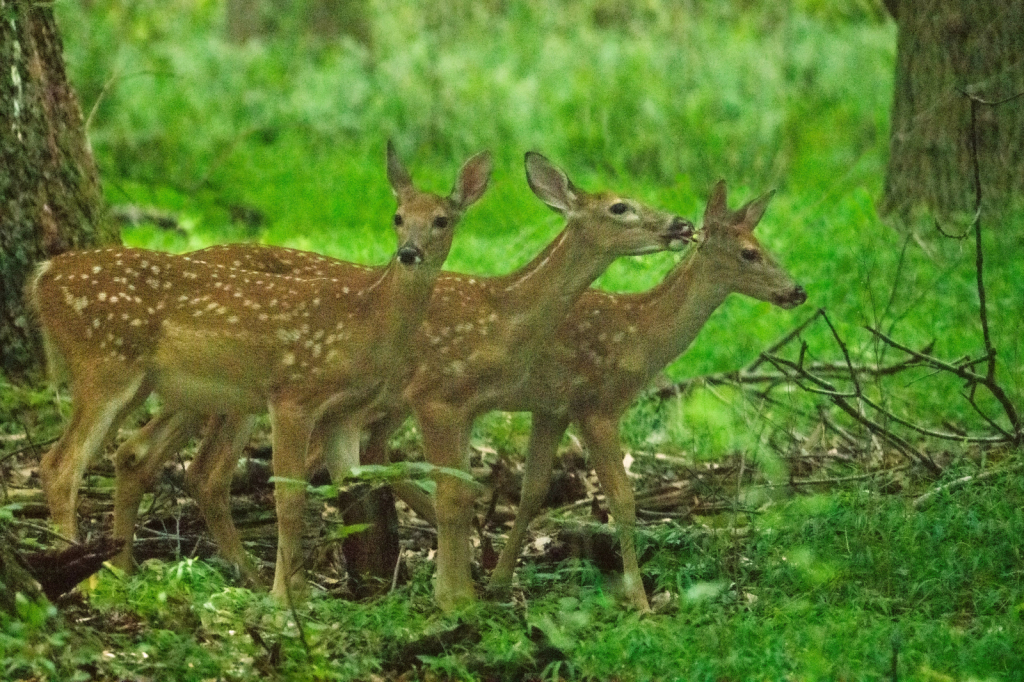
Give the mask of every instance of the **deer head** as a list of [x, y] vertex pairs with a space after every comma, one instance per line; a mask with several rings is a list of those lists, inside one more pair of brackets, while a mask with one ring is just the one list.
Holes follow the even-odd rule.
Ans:
[[[472, 157], [463, 165], [450, 196], [444, 197], [418, 191], [413, 185], [411, 176], [400, 160], [390, 140], [387, 145], [387, 176], [398, 205], [393, 220], [399, 246], [396, 255], [399, 262], [407, 266], [419, 265], [426, 259], [426, 264], [439, 269], [447, 256], [451, 242], [453, 229], [468, 207], [480, 198], [487, 188], [492, 166], [490, 152], [484, 151]], [[438, 242], [448, 245], [438, 249]]]
[[525, 159], [527, 180], [531, 189], [545, 204], [565, 217], [569, 225], [585, 226], [589, 230], [588, 240], [608, 252], [620, 255], [638, 255], [665, 250], [681, 250], [692, 240], [694, 230], [691, 221], [652, 209], [635, 201], [610, 192], [588, 193], [575, 186], [564, 172], [539, 153], [527, 152]]
[[702, 230], [698, 248], [701, 258], [715, 261], [714, 278], [720, 282], [729, 284], [730, 290], [788, 309], [804, 303], [807, 297], [805, 292], [758, 241], [753, 233], [775, 192], [769, 192], [751, 201], [735, 211], [728, 210], [726, 182], [720, 179], [714, 187], [704, 213]]

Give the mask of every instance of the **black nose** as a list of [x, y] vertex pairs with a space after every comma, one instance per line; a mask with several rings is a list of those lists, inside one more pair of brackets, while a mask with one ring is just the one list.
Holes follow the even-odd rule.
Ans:
[[806, 301], [807, 297], [806, 292], [802, 286], [797, 285], [792, 293], [792, 300], [798, 305], [802, 304]]
[[670, 226], [670, 230], [673, 234], [673, 236], [679, 238], [692, 239], [694, 234], [694, 226], [692, 222], [682, 217], [677, 216], [674, 217]]
[[398, 258], [402, 264], [409, 265], [417, 264], [422, 261], [423, 257], [422, 251], [418, 248], [408, 245], [404, 245], [398, 250], [397, 254]]

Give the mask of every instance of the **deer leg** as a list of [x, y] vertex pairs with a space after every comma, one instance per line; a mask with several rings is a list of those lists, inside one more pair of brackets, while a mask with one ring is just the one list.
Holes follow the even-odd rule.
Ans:
[[525, 466], [525, 473], [519, 506], [513, 527], [509, 533], [497, 564], [491, 576], [488, 590], [497, 595], [506, 593], [510, 587], [515, 567], [530, 524], [540, 511], [549, 489], [552, 468], [558, 445], [568, 425], [568, 418], [542, 413], [534, 413], [532, 417], [531, 433]]
[[[387, 446], [388, 439], [401, 424], [407, 415], [403, 413], [390, 415], [368, 426], [369, 436], [361, 457], [362, 463], [372, 465], [384, 465], [388, 463]], [[419, 516], [436, 528], [437, 520], [434, 502], [426, 491], [413, 481], [399, 480], [392, 484], [395, 496], [401, 499]]]
[[602, 416], [589, 416], [580, 423], [583, 437], [590, 454], [590, 458], [606, 496], [611, 513], [616, 523], [623, 563], [624, 577], [624, 587], [627, 597], [634, 607], [641, 611], [649, 611], [650, 609], [640, 574], [635, 544], [635, 505], [632, 486], [623, 467], [618, 428], [618, 418]]
[[39, 470], [42, 485], [52, 517], [62, 534], [70, 540], [78, 540], [76, 512], [78, 490], [86, 468], [91, 460], [98, 454], [112, 431], [150, 392], [144, 373], [138, 372], [124, 379], [125, 368], [120, 364], [114, 372], [104, 369], [108, 376], [96, 375], [80, 378], [73, 386], [73, 413], [70, 424], [58, 442], [42, 459]]
[[325, 419], [319, 422], [314, 430], [310, 446], [310, 450], [321, 448], [324, 462], [333, 483], [337, 485], [344, 481], [351, 473], [352, 469], [360, 464], [359, 450], [361, 430], [358, 424], [345, 421], [332, 423]]
[[[436, 473], [437, 495], [438, 549], [436, 557], [435, 596], [443, 611], [451, 611], [476, 599], [472, 580], [470, 540], [476, 495], [472, 485], [449, 474]], [[470, 420], [463, 420], [460, 415], [452, 415], [439, 419], [431, 415], [426, 418], [418, 414], [424, 445], [428, 460], [432, 465], [469, 471], [468, 450]]]
[[304, 559], [302, 543], [303, 537], [306, 496], [306, 458], [308, 445], [314, 422], [299, 406], [291, 404], [272, 403], [270, 411], [273, 447], [273, 473], [278, 480], [275, 484], [275, 501], [278, 523], [278, 540], [277, 559], [272, 594], [283, 603], [292, 603], [303, 598], [306, 590], [303, 565]]
[[115, 484], [113, 526], [113, 538], [125, 541], [121, 551], [113, 560], [114, 565], [126, 571], [132, 569], [132, 541], [137, 520], [139, 507], [143, 495], [152, 488], [157, 475], [166, 459], [185, 445], [191, 436], [197, 432], [201, 423], [202, 415], [184, 411], [164, 410], [119, 447], [114, 457], [115, 465]]
[[259, 584], [258, 572], [255, 564], [245, 550], [231, 516], [230, 491], [232, 477], [244, 447], [249, 440], [256, 421], [255, 415], [221, 414], [210, 418], [205, 435], [196, 454], [185, 473], [185, 488], [196, 502], [221, 556], [235, 567], [248, 583]]

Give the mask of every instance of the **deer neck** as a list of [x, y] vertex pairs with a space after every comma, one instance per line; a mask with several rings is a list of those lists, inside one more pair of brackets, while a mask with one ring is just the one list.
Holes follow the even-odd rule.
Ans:
[[555, 328], [568, 313], [579, 298], [616, 257], [600, 251], [584, 239], [581, 227], [570, 223], [538, 256], [519, 270], [499, 280], [494, 289], [505, 297], [505, 308], [514, 311], [517, 322], [536, 337], [538, 330]]
[[661, 369], [687, 349], [711, 315], [724, 301], [729, 292], [729, 288], [720, 282], [709, 259], [703, 257], [698, 246], [680, 262], [660, 284], [643, 296], [640, 315], [651, 322], [646, 327], [646, 339], [650, 345], [651, 365]]
[[365, 307], [377, 322], [377, 328], [380, 334], [375, 336], [384, 344], [406, 347], [411, 346], [412, 338], [425, 317], [435, 282], [440, 272], [440, 268], [426, 265], [410, 268], [394, 260], [381, 270], [380, 276], [358, 294], [364, 299]]

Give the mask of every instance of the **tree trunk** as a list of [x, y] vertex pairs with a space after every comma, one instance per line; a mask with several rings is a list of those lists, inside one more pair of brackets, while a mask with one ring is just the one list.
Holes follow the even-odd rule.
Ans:
[[98, 174], [85, 134], [82, 114], [76, 97], [67, 81], [63, 60], [63, 49], [51, 5], [27, 0], [0, 0], [0, 145], [0, 353], [0, 369], [10, 378], [24, 378], [42, 366], [38, 340], [23, 305], [22, 290], [36, 263], [69, 250], [119, 242], [118, 228], [106, 220]]
[[[889, 158], [882, 212], [907, 221], [920, 206], [941, 218], [957, 212], [973, 212], [975, 190], [970, 152], [970, 102], [957, 89], [991, 101], [1001, 100], [1024, 91], [1024, 0], [886, 0], [885, 4], [899, 24]], [[1024, 98], [996, 107], [983, 106], [978, 110], [977, 135], [982, 187], [995, 208], [1014, 195], [1024, 194]]]
[[350, 588], [355, 596], [360, 599], [387, 593], [400, 556], [397, 515], [394, 497], [390, 487], [371, 488], [368, 484], [361, 484], [342, 491], [339, 496], [339, 506], [343, 511], [343, 520], [346, 525], [370, 524], [368, 529], [344, 538], [342, 546]]

